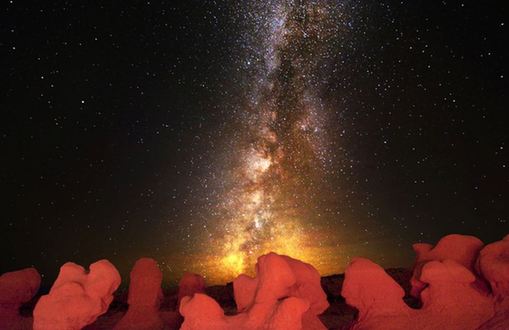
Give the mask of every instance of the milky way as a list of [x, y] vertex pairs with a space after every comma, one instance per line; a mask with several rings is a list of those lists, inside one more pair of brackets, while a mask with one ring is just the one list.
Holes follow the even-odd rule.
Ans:
[[[328, 111], [320, 96], [322, 84], [319, 71], [327, 69], [329, 51], [327, 45], [331, 36], [340, 32], [341, 18], [338, 14], [338, 8], [329, 7], [324, 1], [273, 1], [263, 8], [261, 4], [251, 3], [247, 11], [254, 14], [250, 31], [256, 35], [249, 48], [252, 52], [247, 54], [244, 65], [255, 67], [246, 84], [248, 90], [240, 114], [238, 132], [232, 145], [234, 155], [224, 179], [227, 187], [216, 211], [220, 230], [215, 235], [211, 235], [211, 244], [217, 257], [213, 262], [217, 269], [211, 272], [228, 278], [250, 270], [259, 255], [272, 251], [311, 261], [320, 266], [325, 247], [321, 246], [326, 236], [321, 228], [316, 228], [317, 207], [324, 192], [323, 180], [330, 168], [331, 156], [327, 129]], [[326, 264], [331, 265], [330, 259]]]

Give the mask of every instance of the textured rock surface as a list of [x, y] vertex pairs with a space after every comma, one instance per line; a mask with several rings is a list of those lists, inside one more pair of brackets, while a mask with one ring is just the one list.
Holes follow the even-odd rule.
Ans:
[[60, 272], [48, 295], [42, 296], [34, 309], [34, 330], [64, 329], [69, 330], [80, 329], [93, 322], [102, 314], [106, 312], [113, 298], [113, 293], [119, 285], [121, 280], [118, 272], [114, 266], [107, 260], [101, 260], [89, 266], [91, 270], [87, 273], [84, 268], [76, 264], [70, 262], [65, 264], [61, 267]]

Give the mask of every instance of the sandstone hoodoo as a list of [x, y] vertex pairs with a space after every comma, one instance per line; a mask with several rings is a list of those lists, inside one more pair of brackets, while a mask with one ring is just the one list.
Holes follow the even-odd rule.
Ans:
[[125, 315], [115, 327], [118, 330], [126, 330], [130, 329], [135, 330], [155, 330], [164, 328], [163, 322], [159, 314], [160, 304], [163, 297], [161, 286], [163, 275], [155, 260], [148, 258], [141, 258], [135, 264], [130, 274], [130, 279], [128, 297], [128, 309]]
[[106, 312], [113, 298], [113, 294], [120, 284], [121, 280], [120, 276], [116, 268], [108, 260], [100, 260], [90, 265], [88, 272], [81, 266], [71, 262], [66, 263], [60, 268], [60, 272], [49, 293], [40, 298], [34, 310], [34, 321], [33, 326], [34, 330], [48, 330], [61, 329], [69, 330], [80, 329], [94, 322], [98, 317]]

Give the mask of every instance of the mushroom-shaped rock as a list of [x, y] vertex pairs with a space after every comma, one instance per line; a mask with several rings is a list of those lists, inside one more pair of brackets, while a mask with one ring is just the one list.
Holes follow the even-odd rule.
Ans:
[[37, 292], [40, 286], [41, 278], [39, 274], [35, 268], [26, 268], [26, 269], [5, 273], [0, 276], [0, 329], [20, 329], [24, 327], [26, 323], [31, 323], [30, 319], [22, 317], [19, 313], [19, 309], [22, 304], [31, 300]]
[[296, 259], [291, 258], [287, 256], [283, 256], [290, 266], [296, 278], [296, 283], [291, 289], [290, 296], [304, 298], [310, 303], [309, 311], [315, 315], [318, 315], [324, 312], [329, 306], [326, 294], [323, 290], [321, 284], [321, 277], [318, 271], [311, 265]]
[[475, 329], [494, 315], [494, 308], [492, 299], [484, 293], [478, 290], [472, 285], [476, 279], [473, 273], [462, 265], [452, 260], [445, 260], [442, 262], [436, 261], [432, 261], [425, 264], [422, 270], [421, 280], [429, 285], [422, 291], [421, 295], [423, 306], [419, 312], [422, 316], [424, 320], [429, 320], [430, 324], [434, 324], [435, 328], [452, 329]]
[[101, 260], [90, 265], [90, 271], [86, 272], [84, 268], [74, 263], [69, 262], [65, 264], [60, 268], [60, 272], [48, 295], [45, 295], [40, 298], [34, 310], [34, 330], [47, 330], [62, 329], [69, 330], [80, 329], [93, 322], [108, 309], [109, 305], [113, 299], [113, 293], [118, 287], [121, 281], [119, 273], [113, 265], [107, 260]]
[[[327, 297], [321, 286], [321, 277], [317, 270], [311, 265], [287, 256], [278, 256], [281, 263], [285, 263], [284, 267], [288, 267], [291, 273], [288, 274], [294, 283], [287, 292], [280, 294], [292, 297], [303, 298], [309, 303], [309, 308], [306, 313], [304, 324], [305, 328], [320, 328], [321, 323], [316, 316], [324, 312], [328, 307]], [[261, 278], [251, 278], [245, 275], [240, 275], [234, 282], [234, 295], [238, 310], [242, 311], [251, 306], [258, 291], [258, 284]], [[261, 259], [257, 265], [257, 269], [264, 267], [265, 260]], [[268, 272], [258, 271], [258, 273], [266, 274]], [[284, 286], [275, 285], [280, 288]], [[266, 290], [268, 293], [272, 290]], [[271, 267], [276, 267], [272, 264]], [[280, 270], [283, 267], [279, 266]]]
[[416, 255], [416, 259], [411, 280], [411, 294], [415, 297], [419, 297], [421, 291], [425, 288], [425, 284], [420, 279], [422, 267], [429, 261], [442, 261], [448, 259], [453, 260], [472, 271], [474, 270], [475, 262], [479, 252], [483, 246], [483, 242], [474, 236], [452, 234], [443, 237], [434, 247], [432, 245], [424, 243], [419, 243], [412, 245]]
[[206, 284], [204, 278], [200, 275], [189, 272], [185, 272], [180, 281], [179, 280], [178, 299], [178, 305], [184, 296], [192, 296], [196, 293], [205, 293]]
[[358, 309], [359, 313], [356, 328], [363, 329], [376, 329], [380, 324], [380, 319], [390, 318], [407, 320], [412, 312], [402, 299], [404, 296], [404, 290], [385, 272], [383, 268], [367, 259], [361, 258], [355, 258], [349, 265], [345, 272], [345, 277], [341, 293], [348, 304]]
[[282, 255], [280, 256], [274, 253], [270, 253], [259, 258], [256, 265], [257, 281], [258, 281], [256, 294], [254, 295], [255, 302], [259, 302], [272, 301], [280, 298], [289, 296], [290, 288], [296, 283], [296, 278], [290, 266]]
[[150, 330], [163, 329], [164, 325], [159, 313], [160, 303], [163, 296], [161, 286], [163, 275], [155, 260], [148, 258], [141, 258], [135, 264], [130, 274], [130, 280], [128, 298], [129, 307], [127, 312], [115, 327], [118, 330], [129, 329]]
[[234, 316], [226, 316], [215, 300], [203, 294], [196, 294], [192, 297], [183, 297], [180, 307], [180, 312], [184, 317], [184, 322], [181, 329], [187, 330], [204, 329], [224, 330], [235, 329], [255, 330], [268, 329], [300, 329], [306, 326], [302, 324], [304, 314], [310, 307], [310, 302], [304, 298], [291, 296], [291, 292], [296, 292], [297, 277], [289, 263], [287, 258], [273, 253], [259, 257], [256, 267], [257, 278], [252, 278], [242, 275], [234, 283], [235, 297], [240, 313]]

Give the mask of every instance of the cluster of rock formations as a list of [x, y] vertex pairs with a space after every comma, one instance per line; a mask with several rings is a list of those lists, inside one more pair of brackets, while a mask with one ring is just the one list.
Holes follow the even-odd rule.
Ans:
[[180, 305], [180, 313], [185, 317], [181, 329], [186, 330], [209, 329], [217, 330], [238, 329], [254, 330], [259, 329], [326, 329], [317, 317], [329, 306], [326, 296], [321, 287], [319, 273], [310, 265], [286, 256], [281, 256], [274, 253], [270, 253], [259, 258], [256, 267], [257, 278], [251, 278], [245, 275], [240, 275], [233, 283], [235, 300], [237, 307], [237, 314], [233, 316], [226, 316], [218, 303], [211, 298], [203, 294], [197, 294], [183, 298]]
[[509, 329], [509, 235], [501, 241], [484, 246], [480, 240], [472, 236], [450, 235], [441, 239], [434, 248], [431, 244], [415, 244], [414, 249], [417, 255], [411, 282], [411, 293], [423, 303], [420, 309], [412, 309], [403, 302], [404, 291], [381, 267], [366, 259], [358, 258], [353, 260], [347, 268], [341, 293], [348, 304], [358, 309], [359, 315], [351, 329]]
[[[410, 308], [403, 299], [405, 291], [383, 268], [367, 259], [355, 258], [346, 269], [343, 285], [335, 289], [358, 311], [356, 319], [349, 325], [349, 329], [509, 329], [509, 235], [502, 240], [485, 246], [479, 239], [471, 236], [450, 235], [441, 239], [435, 246], [421, 243], [414, 245], [416, 260], [410, 281], [410, 294], [421, 302], [421, 308]], [[311, 265], [286, 256], [270, 253], [258, 258], [255, 278], [242, 274], [233, 281], [233, 297], [236, 307], [235, 315], [226, 315], [218, 302], [206, 294], [206, 284], [201, 276], [187, 272], [181, 279], [177, 296], [178, 312], [162, 312], [161, 305], [163, 294], [161, 287], [163, 275], [155, 260], [147, 258], [138, 259], [131, 272], [127, 301], [128, 309], [110, 328], [121, 330], [135, 329], [144, 330], [180, 329], [189, 330], [207, 329], [218, 330], [242, 329], [249, 330], [291, 330], [295, 329], [314, 330], [327, 329], [318, 317], [330, 306], [322, 286], [320, 275]], [[33, 318], [22, 316], [19, 311], [22, 304], [32, 300], [37, 293], [42, 278], [34, 267], [0, 275], [0, 329], [70, 330], [81, 329], [93, 323], [106, 312], [121, 281], [120, 275], [114, 266], [104, 259], [90, 265], [89, 270], [70, 262], [63, 265], [57, 278], [48, 294], [40, 297], [33, 311]]]

